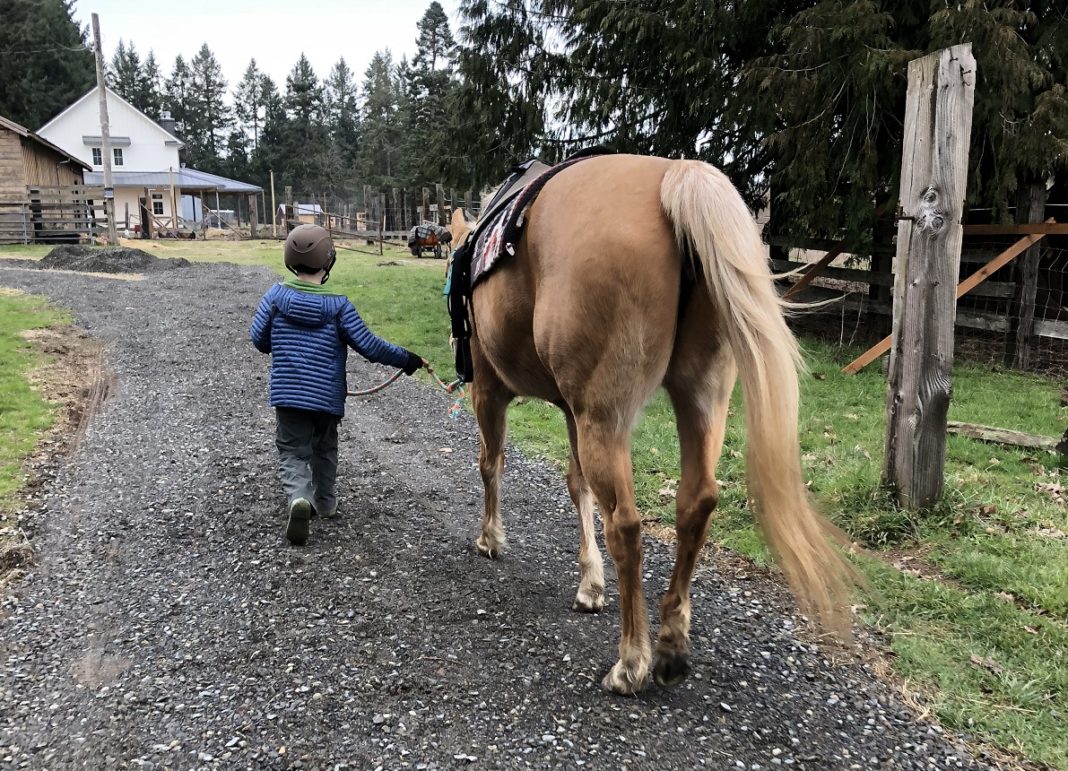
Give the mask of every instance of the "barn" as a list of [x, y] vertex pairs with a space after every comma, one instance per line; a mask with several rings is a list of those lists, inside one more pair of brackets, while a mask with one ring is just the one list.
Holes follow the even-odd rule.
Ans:
[[26, 243], [38, 240], [48, 240], [54, 228], [50, 220], [53, 214], [52, 194], [59, 189], [69, 190], [81, 187], [84, 182], [84, 172], [90, 169], [85, 163], [17, 123], [0, 115], [0, 243]]

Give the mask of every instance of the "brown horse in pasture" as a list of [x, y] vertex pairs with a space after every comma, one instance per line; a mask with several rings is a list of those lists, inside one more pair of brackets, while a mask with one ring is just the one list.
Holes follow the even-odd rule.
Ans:
[[[594, 500], [600, 507], [606, 545], [617, 569], [622, 627], [618, 660], [602, 681], [607, 690], [632, 695], [647, 684], [651, 668], [659, 685], [679, 684], [688, 673], [691, 577], [719, 493], [715, 473], [722, 447], [729, 400], [739, 373], [743, 384], [748, 441], [746, 477], [760, 527], [803, 610], [815, 612], [836, 631], [848, 631], [847, 599], [853, 572], [827, 539], [833, 529], [812, 510], [802, 478], [797, 431], [799, 352], [769, 272], [757, 225], [737, 191], [722, 172], [702, 162], [610, 154], [585, 160], [553, 176], [530, 207], [514, 257], [505, 258], [475, 286], [471, 300], [473, 379], [470, 390], [481, 438], [479, 464], [485, 488], [485, 508], [476, 549], [494, 559], [502, 553], [506, 539], [497, 499], [503, 468], [507, 405], [517, 396], [536, 397], [557, 405], [565, 415], [571, 448], [567, 485], [578, 512], [580, 581], [573, 609], [596, 613], [604, 607], [604, 568], [594, 529]], [[676, 417], [681, 453], [681, 480], [677, 494], [677, 555], [669, 588], [660, 605], [660, 628], [653, 661], [642, 580], [641, 523], [632, 486], [631, 434], [641, 411], [659, 385], [667, 389]], [[461, 244], [471, 228], [459, 210], [453, 216], [453, 245]]]

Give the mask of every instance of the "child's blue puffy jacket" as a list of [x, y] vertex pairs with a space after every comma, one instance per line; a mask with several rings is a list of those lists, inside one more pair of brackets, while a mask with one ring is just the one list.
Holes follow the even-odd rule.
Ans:
[[346, 373], [347, 347], [351, 347], [370, 361], [415, 371], [421, 361], [417, 356], [376, 336], [363, 322], [352, 303], [344, 296], [329, 293], [318, 285], [292, 280], [274, 285], [261, 300], [250, 328], [250, 339], [259, 351], [271, 354], [270, 406], [305, 409], [343, 416], [347, 388]]

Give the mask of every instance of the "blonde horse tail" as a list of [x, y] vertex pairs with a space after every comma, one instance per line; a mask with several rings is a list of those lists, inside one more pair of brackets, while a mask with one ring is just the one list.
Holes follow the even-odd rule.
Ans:
[[776, 292], [757, 226], [749, 210], [725, 174], [712, 166], [698, 161], [673, 162], [661, 184], [661, 203], [672, 223], [681, 252], [692, 256], [698, 276], [702, 277], [713, 302], [718, 323], [736, 360], [743, 386], [748, 440], [746, 459], [748, 484], [757, 519], [769, 547], [783, 571], [803, 611], [816, 614], [826, 627], [848, 640], [851, 626], [847, 602], [857, 574], [830, 542], [832, 536], [844, 541], [844, 536], [814, 511], [802, 478], [797, 428], [799, 393], [797, 372], [802, 363], [798, 345], [783, 316], [783, 303]]

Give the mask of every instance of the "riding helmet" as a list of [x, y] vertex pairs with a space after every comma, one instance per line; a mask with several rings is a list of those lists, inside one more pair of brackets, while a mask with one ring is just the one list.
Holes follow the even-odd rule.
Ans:
[[303, 224], [294, 228], [287, 237], [284, 249], [284, 264], [291, 272], [313, 274], [325, 269], [328, 274], [336, 259], [336, 252], [329, 232], [321, 226], [310, 224]]

